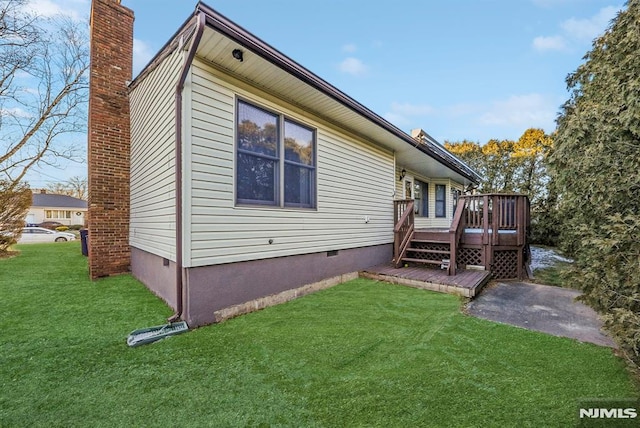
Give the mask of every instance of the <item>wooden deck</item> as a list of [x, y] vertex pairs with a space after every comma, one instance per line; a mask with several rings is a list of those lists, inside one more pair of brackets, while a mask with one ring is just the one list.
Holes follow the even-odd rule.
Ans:
[[[525, 194], [497, 194], [477, 194], [460, 196], [449, 229], [416, 229], [415, 220], [415, 201], [411, 199], [394, 200], [394, 250], [393, 257], [394, 267], [399, 268], [405, 264], [443, 266], [447, 268], [449, 277], [457, 275], [459, 270], [469, 267], [481, 267], [490, 272], [493, 278], [502, 279], [523, 279], [526, 275], [526, 265], [529, 253], [527, 241], [530, 233], [530, 202]], [[437, 279], [439, 284], [444, 280]]]
[[465, 297], [472, 298], [476, 296], [484, 285], [489, 281], [491, 275], [489, 271], [481, 270], [459, 270], [455, 276], [448, 275], [446, 270], [426, 268], [424, 267], [404, 267], [396, 268], [391, 264], [370, 267], [359, 274], [363, 277], [389, 282], [395, 284], [403, 285], [440, 292], [458, 295]]

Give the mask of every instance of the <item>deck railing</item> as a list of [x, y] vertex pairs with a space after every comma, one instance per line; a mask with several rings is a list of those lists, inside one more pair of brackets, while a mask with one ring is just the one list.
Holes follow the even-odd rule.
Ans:
[[[449, 274], [455, 274], [457, 250], [464, 232], [481, 233], [482, 239], [482, 245], [497, 246], [501, 245], [500, 231], [505, 231], [512, 234], [516, 233], [516, 246], [525, 246], [528, 231], [530, 227], [529, 201], [526, 195], [516, 194], [481, 194], [479, 195], [468, 195], [460, 197], [449, 232], [450, 236], [450, 249], [451, 253], [449, 270]], [[486, 252], [491, 254], [491, 247]]]
[[414, 200], [411, 199], [407, 200], [394, 200], [394, 262], [396, 267], [399, 267], [405, 254], [411, 240], [414, 230]]
[[[467, 248], [482, 249], [482, 263], [486, 269], [493, 269], [493, 251], [518, 251], [518, 276], [522, 277], [522, 250], [527, 241], [527, 236], [530, 226], [529, 201], [526, 195], [516, 194], [482, 194], [460, 196], [449, 230], [449, 247], [450, 253], [448, 271], [449, 275], [456, 275], [458, 250], [462, 244]], [[414, 223], [414, 201], [410, 199], [394, 201], [394, 262], [396, 267], [400, 267], [415, 232]]]
[[473, 195], [461, 196], [457, 206], [462, 205], [463, 213], [463, 217], [467, 228], [472, 229], [486, 229], [490, 234], [492, 230], [518, 230], [528, 225], [528, 209], [529, 203], [528, 199], [525, 195], [515, 194], [484, 194], [480, 195]]
[[457, 248], [468, 221], [467, 211], [465, 201], [464, 199], [459, 199], [449, 231], [449, 239], [450, 257], [448, 269], [448, 275], [456, 275], [457, 259]]

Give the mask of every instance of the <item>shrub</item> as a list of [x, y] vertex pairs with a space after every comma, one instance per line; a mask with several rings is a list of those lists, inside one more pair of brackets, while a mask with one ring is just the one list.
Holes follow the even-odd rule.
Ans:
[[0, 254], [8, 251], [9, 246], [13, 244], [19, 237], [22, 231], [24, 224], [24, 219], [32, 200], [32, 194], [30, 188], [24, 183], [13, 183], [6, 181], [0, 180], [0, 231], [7, 232], [7, 235], [2, 235], [0, 242]]
[[67, 228], [70, 230], [81, 230], [83, 227], [83, 225], [75, 224], [77, 225], [72, 225]]
[[69, 227], [65, 226], [59, 226], [55, 228], [55, 230], [61, 232], [69, 230]]
[[14, 236], [10, 235], [8, 235], [0, 234], [0, 249], [3, 249], [3, 252], [7, 250], [9, 246], [10, 246], [16, 243], [16, 240]]

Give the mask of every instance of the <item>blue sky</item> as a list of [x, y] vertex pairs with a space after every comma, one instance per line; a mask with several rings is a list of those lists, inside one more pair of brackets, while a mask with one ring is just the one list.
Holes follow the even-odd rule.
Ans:
[[[407, 132], [419, 126], [441, 142], [466, 139], [483, 143], [491, 139], [517, 139], [527, 128], [536, 127], [552, 133], [560, 106], [569, 98], [564, 79], [580, 65], [594, 38], [601, 34], [624, 2], [613, 0], [397, 0], [391, 2], [364, 0], [334, 0], [312, 1], [288, 0], [210, 0], [207, 4]], [[193, 11], [197, 2], [185, 0], [121, 0], [135, 12], [134, 75], [138, 72], [165, 43]], [[65, 13], [79, 19], [89, 17], [90, 0], [32, 0], [33, 6], [42, 13]], [[61, 171], [44, 170], [45, 175], [29, 174], [32, 187], [45, 186], [47, 181], [56, 181], [76, 175], [86, 176], [86, 165], [70, 165]], [[79, 138], [78, 145], [86, 145], [86, 139]]]

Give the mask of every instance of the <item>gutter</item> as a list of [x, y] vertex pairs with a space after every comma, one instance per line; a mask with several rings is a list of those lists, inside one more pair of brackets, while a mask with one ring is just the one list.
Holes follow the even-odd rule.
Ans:
[[[394, 136], [413, 146], [417, 145], [416, 141], [409, 135], [377, 114], [293, 60], [260, 39], [245, 29], [214, 10], [200, 0], [195, 9], [206, 16], [206, 22], [208, 26], [249, 50], [279, 68], [326, 95], [380, 127]], [[479, 176], [462, 168], [448, 157], [441, 155], [436, 149], [426, 146], [417, 146], [418, 149], [473, 182], [479, 182]]]
[[184, 272], [183, 263], [183, 239], [182, 210], [183, 206], [182, 199], [182, 150], [183, 146], [182, 135], [182, 94], [187, 76], [203, 34], [206, 21], [204, 13], [199, 12], [197, 15], [197, 27], [194, 38], [190, 46], [176, 87], [175, 98], [175, 107], [176, 111], [175, 120], [176, 144], [175, 159], [175, 197], [176, 251], [176, 311], [167, 321], [174, 322], [181, 318], [183, 311], [183, 276]]
[[[214, 10], [200, 0], [195, 9], [195, 14], [198, 18], [198, 33], [204, 15], [205, 24], [240, 45], [319, 91], [388, 132], [393, 136], [416, 148], [431, 157], [473, 182], [478, 183], [481, 177], [461, 167], [447, 156], [443, 156], [433, 147], [420, 145], [416, 147], [415, 139], [360, 103], [266, 43], [245, 29]], [[190, 17], [160, 51], [132, 82], [130, 88], [134, 87], [150, 73], [173, 48], [173, 41], [182, 34], [186, 33], [185, 29], [191, 19]], [[190, 66], [190, 61], [186, 62], [185, 67]], [[199, 38], [194, 43], [199, 43]]]

